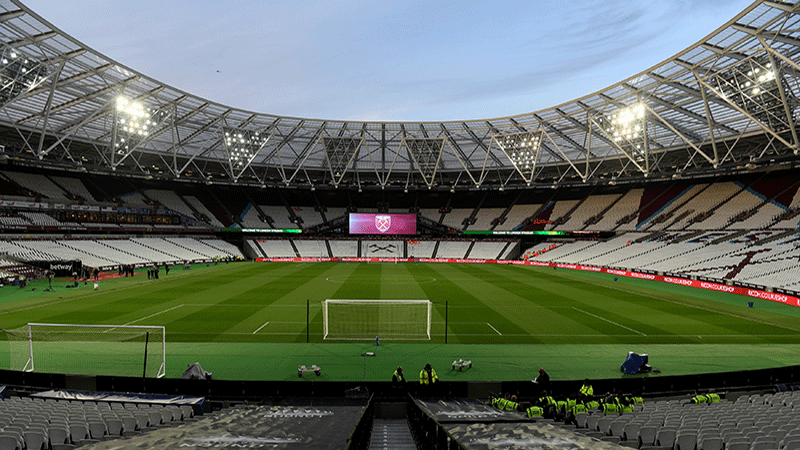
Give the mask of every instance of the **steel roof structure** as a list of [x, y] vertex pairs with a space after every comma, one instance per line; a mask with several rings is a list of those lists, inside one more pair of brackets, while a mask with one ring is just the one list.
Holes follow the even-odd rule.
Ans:
[[238, 109], [183, 92], [118, 63], [65, 34], [17, 0], [0, 0], [0, 138], [6, 156], [23, 164], [174, 179], [276, 186], [415, 189], [497, 189], [576, 183], [613, 183], [626, 179], [679, 177], [683, 174], [795, 161], [800, 150], [797, 127], [800, 102], [800, 17], [797, 3], [759, 0], [698, 43], [654, 67], [600, 91], [560, 105], [527, 114], [482, 120], [434, 122], [360, 122], [277, 116]]

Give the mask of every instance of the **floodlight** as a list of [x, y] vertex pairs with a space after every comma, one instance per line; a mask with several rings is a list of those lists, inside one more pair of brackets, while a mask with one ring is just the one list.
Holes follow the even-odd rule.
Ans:
[[506, 155], [518, 170], [531, 170], [535, 165], [541, 144], [541, 134], [533, 132], [524, 132], [497, 136], [494, 138], [500, 148]]
[[618, 110], [616, 114], [610, 116], [609, 124], [606, 128], [606, 132], [617, 142], [638, 140], [643, 134], [646, 111], [643, 103], [638, 103], [628, 107]]
[[785, 130], [789, 126], [783, 98], [787, 98], [790, 108], [795, 108], [796, 101], [789, 101], [794, 98], [792, 91], [765, 56], [746, 60], [737, 65], [715, 75], [709, 79], [709, 85], [716, 90], [721, 98], [741, 108], [765, 125], [776, 131]]

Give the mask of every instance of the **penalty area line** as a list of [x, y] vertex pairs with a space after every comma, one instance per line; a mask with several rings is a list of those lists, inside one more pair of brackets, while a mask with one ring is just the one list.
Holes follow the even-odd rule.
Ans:
[[503, 336], [502, 335], [502, 333], [501, 333], [494, 327], [489, 323], [487, 322], [486, 324], [499, 335]]
[[252, 333], [252, 334], [256, 334], [257, 333], [267, 325], [271, 322], [268, 321], [266, 322]]

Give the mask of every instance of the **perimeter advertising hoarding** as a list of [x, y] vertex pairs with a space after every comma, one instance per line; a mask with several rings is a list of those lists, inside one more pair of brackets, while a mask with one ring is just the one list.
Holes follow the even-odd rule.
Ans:
[[416, 234], [416, 214], [369, 214], [351, 213], [349, 216], [349, 234], [388, 235], [412, 235]]

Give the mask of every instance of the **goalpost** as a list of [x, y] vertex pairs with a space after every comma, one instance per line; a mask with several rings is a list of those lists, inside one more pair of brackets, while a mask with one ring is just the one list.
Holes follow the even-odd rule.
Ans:
[[323, 339], [344, 340], [371, 340], [377, 337], [384, 339], [409, 340], [430, 340], [430, 335], [432, 304], [429, 300], [362, 300], [328, 299], [323, 302], [323, 326], [324, 332]]
[[159, 377], [165, 377], [165, 326], [97, 325], [61, 324], [30, 323], [24, 327], [6, 332], [10, 346], [10, 361], [12, 370], [75, 374]]

